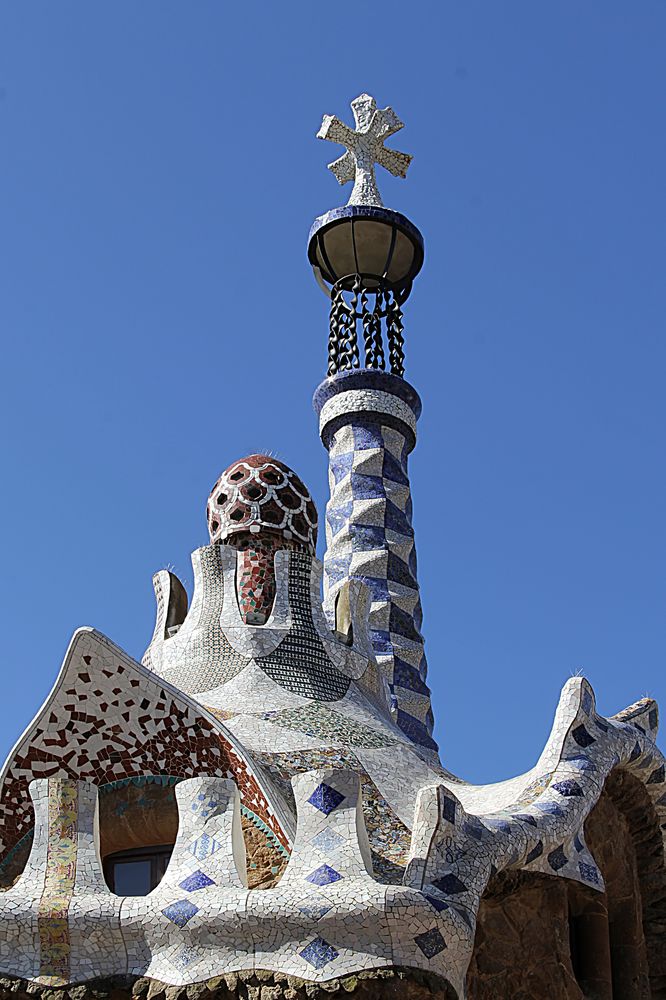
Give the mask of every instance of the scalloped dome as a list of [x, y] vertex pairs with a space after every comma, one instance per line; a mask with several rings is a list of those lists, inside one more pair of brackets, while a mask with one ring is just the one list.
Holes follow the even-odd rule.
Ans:
[[221, 474], [209, 496], [207, 507], [208, 526], [211, 542], [225, 542], [236, 534], [271, 532], [288, 542], [299, 544], [314, 555], [317, 537], [317, 511], [309, 491], [295, 472], [279, 460], [265, 455], [255, 454], [236, 461]]

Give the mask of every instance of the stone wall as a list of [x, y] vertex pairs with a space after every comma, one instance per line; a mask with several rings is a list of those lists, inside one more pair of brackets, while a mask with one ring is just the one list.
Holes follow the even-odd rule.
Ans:
[[308, 983], [291, 976], [260, 972], [236, 973], [220, 976], [203, 983], [187, 986], [167, 986], [146, 978], [95, 982], [79, 986], [54, 989], [31, 985], [27, 987], [25, 981], [0, 978], [0, 1000], [33, 1000], [37, 993], [41, 1000], [337, 1000], [440, 1000], [456, 1000], [454, 993], [437, 979], [417, 970], [378, 969], [336, 980], [321, 986]]
[[584, 996], [574, 977], [569, 950], [568, 905], [568, 889], [566, 881], [540, 874], [512, 873], [494, 878], [481, 902], [474, 951], [468, 975], [469, 1000], [583, 1000]]
[[607, 901], [614, 989], [614, 995], [626, 1000], [666, 1000], [666, 868], [664, 864], [663, 832], [643, 784], [627, 772], [615, 771], [607, 781], [604, 794], [586, 824], [586, 836], [591, 849], [598, 859], [607, 884]]

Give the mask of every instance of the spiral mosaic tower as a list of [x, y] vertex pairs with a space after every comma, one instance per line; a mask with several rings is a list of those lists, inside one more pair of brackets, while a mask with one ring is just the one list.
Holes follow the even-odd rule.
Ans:
[[326, 511], [326, 549], [324, 557], [324, 588], [326, 609], [332, 615], [338, 593], [350, 578], [362, 580], [371, 590], [370, 628], [374, 652], [389, 685], [393, 717], [402, 731], [425, 751], [434, 754], [438, 748], [432, 737], [433, 722], [424, 646], [407, 459], [414, 446], [421, 403], [416, 390], [405, 380], [402, 308], [423, 261], [423, 240], [417, 228], [405, 216], [384, 207], [375, 181], [375, 163], [404, 178], [411, 156], [385, 148], [383, 140], [403, 127], [391, 108], [380, 110], [367, 94], [351, 103], [357, 130], [353, 131], [333, 116], [325, 116], [318, 137], [344, 144], [348, 151], [329, 166], [340, 182], [355, 181], [348, 207], [336, 209], [315, 220], [310, 232], [309, 257], [318, 281], [331, 297], [328, 376], [313, 396], [322, 441], [328, 452], [330, 497]]

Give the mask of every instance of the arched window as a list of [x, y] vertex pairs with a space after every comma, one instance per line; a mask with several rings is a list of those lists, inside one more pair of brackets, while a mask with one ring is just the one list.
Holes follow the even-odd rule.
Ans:
[[166, 870], [178, 832], [178, 815], [175, 793], [176, 778], [165, 776], [143, 776], [99, 787], [99, 816], [100, 850], [106, 882], [110, 890], [121, 896], [146, 895], [159, 884]]
[[125, 896], [136, 896], [147, 895], [159, 884], [167, 868], [173, 849], [173, 845], [162, 845], [157, 847], [139, 848], [117, 852], [106, 856], [103, 863], [105, 879], [110, 890], [118, 895]]

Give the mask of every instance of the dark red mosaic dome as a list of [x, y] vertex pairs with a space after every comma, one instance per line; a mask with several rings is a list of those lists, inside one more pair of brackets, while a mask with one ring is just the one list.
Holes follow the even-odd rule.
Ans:
[[309, 492], [301, 480], [288, 466], [276, 459], [265, 455], [251, 455], [232, 464], [222, 473], [211, 492], [207, 507], [207, 517], [211, 542], [223, 542], [237, 534], [271, 532], [278, 535], [287, 542], [300, 544], [314, 555], [317, 536], [317, 511]]

